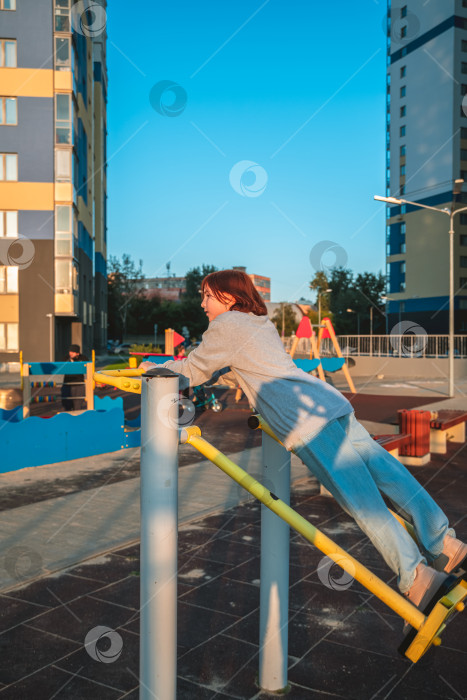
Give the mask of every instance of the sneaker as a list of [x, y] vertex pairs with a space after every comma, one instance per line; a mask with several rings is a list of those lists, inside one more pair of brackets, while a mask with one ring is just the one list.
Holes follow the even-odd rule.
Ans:
[[433, 561], [433, 567], [438, 571], [443, 571], [447, 573], [454, 572], [456, 569], [461, 568], [467, 571], [467, 544], [449, 535], [446, 535], [443, 545], [443, 552]]
[[[430, 567], [420, 563], [416, 568], [414, 581], [409, 591], [404, 594], [413, 605], [423, 610], [435, 595], [443, 584], [449, 577], [446, 573], [437, 571]], [[404, 622], [403, 633], [405, 634], [412, 629], [408, 622]]]
[[438, 571], [421, 563], [416, 567], [415, 579], [410, 589], [405, 595], [416, 607], [423, 609], [427, 603], [442, 585], [448, 577], [446, 573]]

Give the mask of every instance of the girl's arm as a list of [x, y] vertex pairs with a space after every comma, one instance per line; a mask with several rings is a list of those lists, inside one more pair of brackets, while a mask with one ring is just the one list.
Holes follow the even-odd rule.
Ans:
[[[225, 321], [220, 322], [221, 317], [212, 321], [203, 336], [201, 344], [184, 359], [175, 361], [170, 360], [158, 366], [167, 368], [186, 377], [189, 381], [189, 386], [197, 386], [209, 380], [215, 372], [230, 365], [233, 355], [232, 344], [226, 341], [226, 334]], [[149, 369], [154, 368], [154, 363], [147, 361], [140, 364], [140, 368]]]

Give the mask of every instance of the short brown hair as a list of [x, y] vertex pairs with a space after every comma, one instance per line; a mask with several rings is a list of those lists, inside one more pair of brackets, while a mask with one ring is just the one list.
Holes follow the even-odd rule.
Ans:
[[235, 302], [231, 309], [247, 313], [252, 313], [259, 316], [267, 315], [267, 309], [265, 303], [261, 298], [250, 277], [245, 272], [238, 270], [223, 270], [208, 274], [203, 280], [201, 284], [201, 290], [203, 294], [207, 285], [215, 297], [222, 302], [226, 302], [225, 293], [234, 296]]

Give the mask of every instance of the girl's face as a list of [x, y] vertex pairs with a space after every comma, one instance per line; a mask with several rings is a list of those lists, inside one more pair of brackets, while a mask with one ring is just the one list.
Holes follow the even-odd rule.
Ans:
[[212, 293], [209, 287], [206, 284], [201, 304], [202, 307], [208, 317], [209, 321], [211, 321], [221, 314], [229, 310], [234, 305], [235, 301], [233, 296], [229, 294], [225, 294], [226, 301], [225, 303], [218, 300]]

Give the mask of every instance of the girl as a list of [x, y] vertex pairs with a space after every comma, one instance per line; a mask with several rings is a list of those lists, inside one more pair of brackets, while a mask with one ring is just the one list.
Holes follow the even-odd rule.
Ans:
[[[191, 387], [202, 384], [211, 378], [214, 373], [228, 367], [250, 402], [267, 422], [288, 450], [294, 451], [316, 477], [331, 493], [345, 511], [353, 517], [398, 577], [398, 586], [413, 604], [423, 609], [433, 600], [448, 578], [448, 574], [458, 568], [467, 556], [467, 545], [456, 539], [445, 515], [424, 489], [402, 464], [377, 444], [355, 418], [351, 404], [336, 390], [324, 382], [300, 370], [286, 352], [274, 325], [268, 318], [265, 305], [247, 274], [236, 269], [210, 273], [201, 285], [202, 306], [209, 320], [209, 326], [199, 346], [185, 359], [167, 362], [162, 365], [187, 378]], [[433, 569], [404, 528], [392, 515], [386, 506], [380, 491], [410, 516], [425, 554], [444, 572]], [[145, 361], [140, 367], [148, 369], [151, 363]]]

